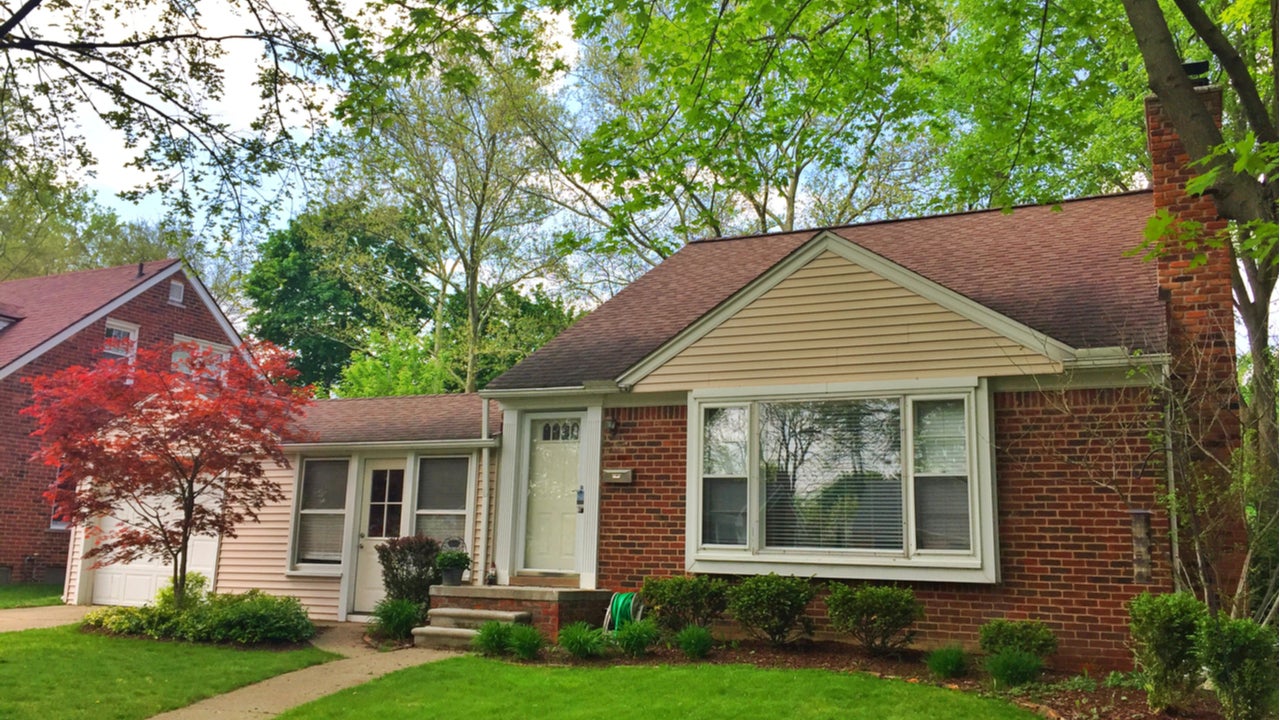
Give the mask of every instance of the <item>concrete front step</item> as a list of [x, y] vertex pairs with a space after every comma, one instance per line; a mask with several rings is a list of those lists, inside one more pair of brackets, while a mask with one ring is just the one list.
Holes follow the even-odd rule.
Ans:
[[428, 621], [431, 627], [442, 628], [450, 628], [477, 629], [486, 622], [494, 621], [502, 623], [515, 624], [530, 624], [532, 620], [531, 613], [524, 611], [508, 611], [456, 608], [433, 608], [428, 611]]
[[470, 649], [472, 642], [477, 633], [475, 629], [462, 628], [425, 626], [412, 629], [412, 633], [415, 647], [438, 649]]

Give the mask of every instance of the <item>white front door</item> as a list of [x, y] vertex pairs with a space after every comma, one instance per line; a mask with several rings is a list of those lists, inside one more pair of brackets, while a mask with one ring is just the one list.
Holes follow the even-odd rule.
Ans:
[[389, 539], [399, 537], [401, 532], [405, 493], [405, 461], [401, 459], [388, 460], [370, 460], [366, 464], [362, 495], [358, 550], [356, 556], [355, 585], [353, 607], [354, 613], [369, 613], [385, 595], [380, 564], [375, 547]]
[[579, 569], [576, 556], [579, 530], [579, 441], [583, 417], [577, 413], [553, 417], [543, 416], [531, 418], [530, 426], [525, 499], [526, 516], [523, 569], [558, 572], [575, 572]]

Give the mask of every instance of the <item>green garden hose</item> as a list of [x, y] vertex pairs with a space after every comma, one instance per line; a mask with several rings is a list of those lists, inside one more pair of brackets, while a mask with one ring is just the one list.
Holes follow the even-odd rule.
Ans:
[[643, 604], [637, 592], [615, 592], [612, 597], [605, 617], [604, 626], [604, 631], [615, 631], [629, 623], [640, 619], [643, 612]]

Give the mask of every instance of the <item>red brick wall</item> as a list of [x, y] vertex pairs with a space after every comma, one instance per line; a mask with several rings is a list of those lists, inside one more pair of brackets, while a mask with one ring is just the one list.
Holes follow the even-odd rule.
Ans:
[[[1171, 363], [1171, 402], [1176, 420], [1171, 440], [1174, 452], [1174, 470], [1181, 488], [1188, 481], [1226, 484], [1232, 482], [1224, 467], [1240, 440], [1240, 420], [1235, 368], [1234, 319], [1231, 285], [1232, 258], [1224, 241], [1223, 247], [1167, 252], [1156, 262], [1159, 288], [1166, 301]], [[1200, 169], [1187, 167], [1188, 158], [1172, 124], [1154, 96], [1146, 101], [1149, 149], [1153, 164], [1153, 200], [1155, 209], [1167, 209], [1183, 221], [1200, 223], [1204, 240], [1224, 232], [1228, 224], [1220, 218], [1211, 195], [1189, 196], [1185, 193], [1186, 182], [1200, 173]], [[1202, 538], [1199, 545], [1207, 554], [1205, 567], [1220, 573], [1216, 581], [1229, 592], [1235, 588], [1243, 562], [1244, 528], [1235, 525], [1211, 538]], [[1223, 97], [1220, 87], [1199, 88], [1200, 96], [1213, 116], [1221, 123]], [[1236, 516], [1236, 510], [1230, 506], [1214, 509], [1219, 521]], [[1190, 567], [1198, 565], [1192, 557], [1183, 557]]]
[[647, 575], [669, 575], [683, 573], [685, 567], [686, 423], [686, 406], [616, 408], [605, 411], [617, 424], [612, 436], [606, 428], [602, 451], [602, 468], [633, 469], [633, 482], [629, 485], [601, 484], [597, 586], [622, 591], [637, 591]]
[[[1126, 600], [1142, 591], [1171, 589], [1167, 517], [1156, 511], [1153, 522], [1152, 582], [1135, 584], [1129, 507], [1159, 511], [1156, 497], [1164, 486], [1161, 453], [1152, 455], [1147, 433], [1159, 417], [1145, 389], [1110, 390], [996, 393], [994, 401], [1001, 580], [1000, 584], [911, 583], [926, 608], [926, 618], [919, 626], [921, 644], [929, 647], [955, 641], [976, 647], [979, 626], [994, 617], [1046, 621], [1060, 638], [1059, 667], [1116, 667], [1128, 665]], [[611, 410], [619, 425], [615, 436], [604, 440], [604, 466], [634, 469], [633, 485], [602, 485], [598, 586], [615, 590], [638, 590], [646, 576], [682, 574], [684, 566], [686, 408], [676, 407]], [[809, 609], [820, 630], [826, 629], [824, 605], [820, 596]]]
[[[91, 364], [97, 357], [102, 345], [106, 323], [104, 318], [91, 325], [0, 382], [0, 567], [11, 567], [14, 580], [29, 580], [44, 574], [48, 580], [58, 580], [65, 566], [70, 532], [65, 530], [50, 530], [51, 508], [41, 495], [54, 478], [54, 470], [28, 461], [37, 448], [37, 442], [28, 435], [35, 428], [32, 420], [17, 413], [31, 401], [30, 387], [23, 379], [56, 371], [75, 364]], [[186, 287], [183, 307], [169, 304], [169, 281], [165, 280], [125, 305], [111, 312], [109, 318], [139, 324], [139, 342], [144, 345], [173, 342], [174, 333], [225, 344], [232, 343], [192, 287]], [[180, 273], [172, 278], [189, 284]]]

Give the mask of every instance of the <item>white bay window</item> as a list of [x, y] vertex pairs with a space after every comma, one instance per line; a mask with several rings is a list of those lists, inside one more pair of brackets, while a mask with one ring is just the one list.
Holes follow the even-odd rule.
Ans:
[[858, 387], [699, 391], [690, 398], [690, 570], [702, 572], [747, 573], [757, 572], [891, 580], [908, 579], [995, 582], [997, 578], [988, 401], [985, 383], [976, 380], [960, 385], [921, 381], [904, 388]]

